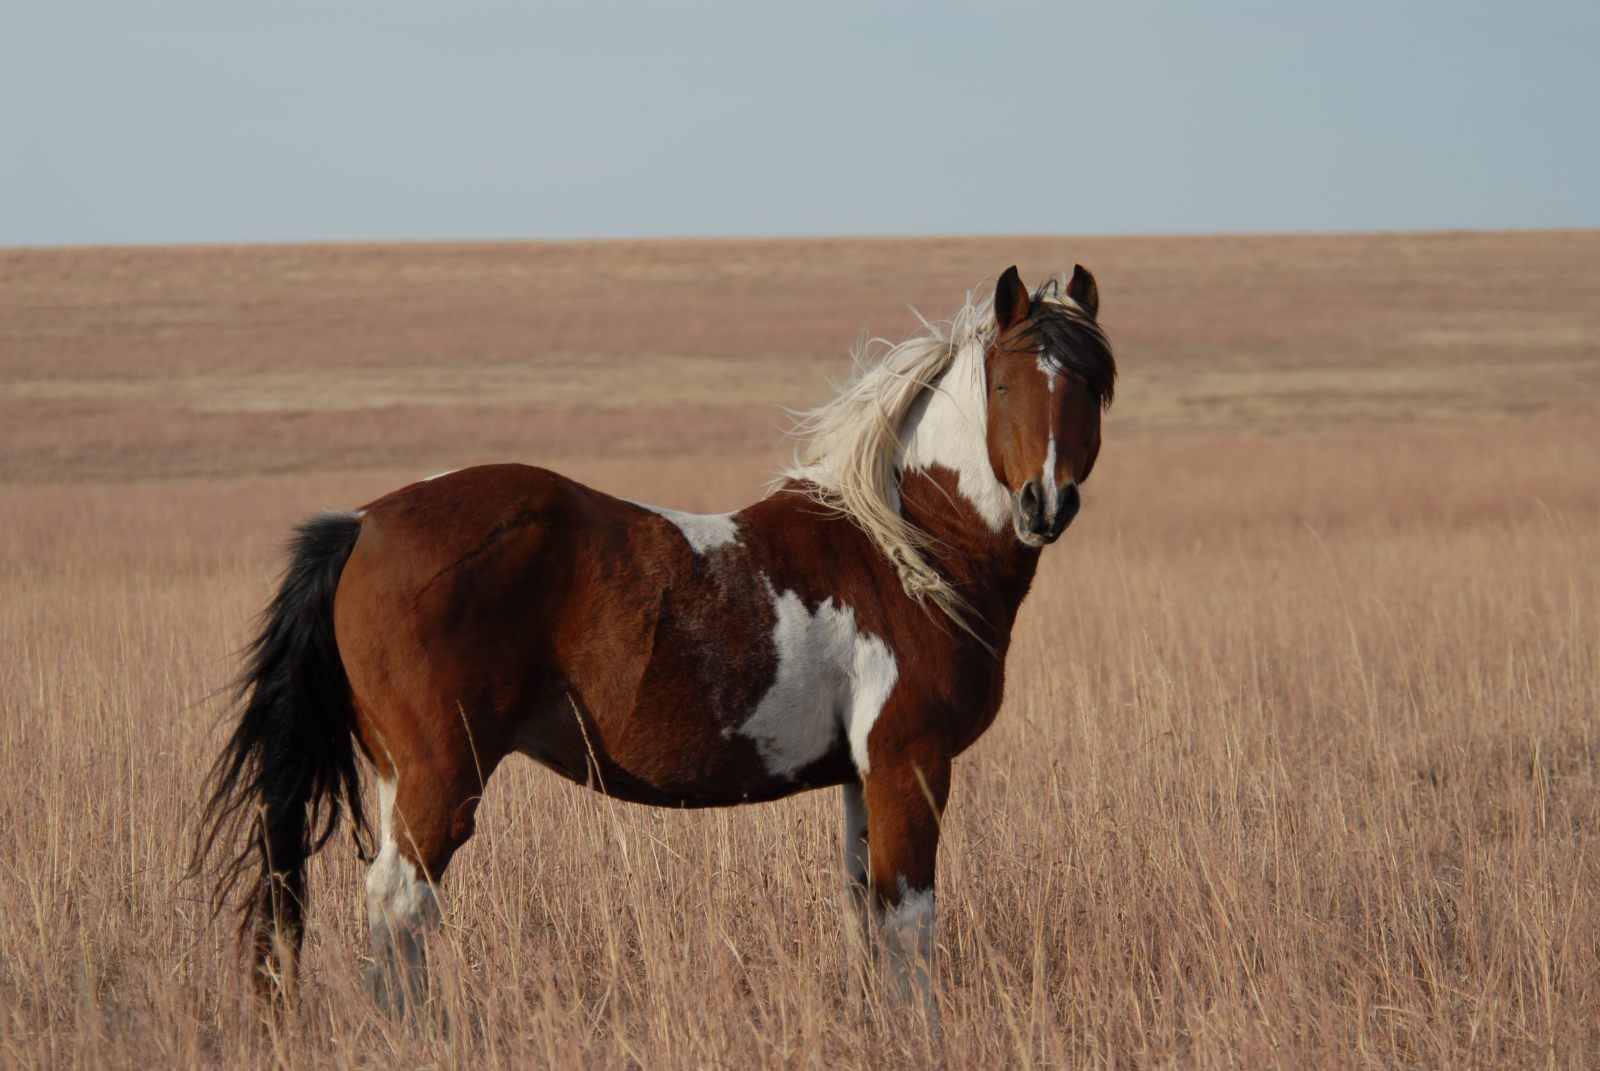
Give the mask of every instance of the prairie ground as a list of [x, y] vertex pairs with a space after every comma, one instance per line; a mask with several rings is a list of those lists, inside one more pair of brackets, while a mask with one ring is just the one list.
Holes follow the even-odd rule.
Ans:
[[[0, 1062], [7, 1066], [563, 1067], [1594, 1066], [1600, 1058], [1600, 233], [1046, 240], [1042, 239], [0, 251], [0, 989]], [[836, 794], [697, 815], [612, 804], [515, 759], [491, 779], [477, 835], [451, 866], [427, 1019], [400, 1027], [376, 1012], [359, 984], [365, 945], [360, 863], [342, 838], [313, 862], [311, 922], [298, 1012], [262, 1026], [243, 995], [230, 929], [183, 874], [202, 774], [220, 744], [221, 690], [275, 577], [287, 526], [320, 507], [356, 505], [416, 476], [481, 460], [546, 462], [616, 493], [689, 509], [726, 509], [753, 498], [784, 448], [782, 412], [823, 398], [860, 331], [899, 337], [915, 328], [907, 303], [935, 317], [1014, 260], [1029, 281], [1076, 260], [1095, 270], [1123, 375], [1082, 517], [1045, 563], [1018, 625], [1001, 718], [958, 766], [940, 862], [939, 1033], [860, 997], [842, 949]]]

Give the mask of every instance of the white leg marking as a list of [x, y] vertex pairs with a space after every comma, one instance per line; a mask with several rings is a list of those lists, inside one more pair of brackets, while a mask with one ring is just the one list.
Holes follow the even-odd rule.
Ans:
[[738, 526], [735, 513], [702, 515], [694, 514], [638, 502], [632, 503], [661, 516], [677, 527], [697, 555], [702, 555], [726, 545], [738, 543]]
[[842, 915], [844, 944], [847, 962], [851, 964], [862, 962], [869, 952], [871, 931], [871, 911], [868, 886], [869, 862], [869, 847], [867, 839], [867, 813], [862, 787], [857, 784], [846, 784], [840, 789], [843, 808], [843, 860], [847, 879], [845, 895], [846, 902]]
[[926, 1003], [930, 993], [930, 981], [935, 949], [936, 925], [935, 897], [933, 889], [910, 890], [903, 877], [899, 881], [899, 902], [886, 911], [883, 921], [883, 931], [897, 990], [902, 997], [914, 993]]
[[400, 854], [394, 810], [397, 781], [379, 779], [378, 790], [382, 829], [381, 848], [366, 876], [368, 916], [374, 958], [373, 985], [380, 1002], [397, 1009], [404, 1006], [408, 995], [417, 996], [420, 992], [425, 936], [439, 923], [440, 913], [435, 893], [411, 861]]
[[866, 736], [893, 689], [898, 674], [895, 659], [882, 639], [858, 632], [853, 608], [827, 600], [811, 613], [796, 592], [771, 593], [776, 620], [773, 637], [778, 664], [774, 683], [739, 731], [756, 742], [768, 773], [790, 778], [807, 765], [826, 755], [843, 727], [859, 770], [866, 770]]
[[846, 874], [854, 882], [865, 884], [869, 870], [869, 860], [867, 836], [867, 810], [861, 785], [847, 784], [841, 787], [844, 823], [843, 834], [843, 858]]

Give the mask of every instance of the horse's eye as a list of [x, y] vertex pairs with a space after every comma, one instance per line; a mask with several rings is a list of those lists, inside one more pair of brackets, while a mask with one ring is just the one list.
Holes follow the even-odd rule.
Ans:
[[995, 389], [996, 393], [1000, 394], [1004, 394], [1008, 393], [1009, 389], [1006, 385], [1001, 384], [996, 386]]

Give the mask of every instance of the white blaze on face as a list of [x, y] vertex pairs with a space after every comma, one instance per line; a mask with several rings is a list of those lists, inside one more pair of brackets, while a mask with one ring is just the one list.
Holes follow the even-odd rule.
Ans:
[[694, 514], [638, 502], [634, 504], [662, 516], [678, 528], [697, 555], [703, 555], [720, 547], [738, 542], [738, 527], [735, 513], [705, 515]]
[[773, 637], [778, 665], [774, 682], [739, 732], [755, 741], [768, 773], [787, 778], [828, 754], [841, 728], [850, 743], [852, 758], [861, 774], [868, 770], [867, 736], [893, 689], [898, 674], [895, 658], [881, 639], [857, 631], [854, 610], [828, 599], [811, 613], [796, 592], [771, 593], [776, 620]]
[[1057, 410], [1054, 399], [1059, 373], [1055, 366], [1041, 351], [1038, 363], [1040, 369], [1046, 377], [1049, 396], [1049, 428], [1046, 453], [1043, 469], [1041, 487], [1044, 498], [1044, 516], [1053, 523], [1058, 503], [1058, 491], [1056, 481], [1056, 430]]
[[1056, 459], [1056, 444], [1053, 432], [1048, 443], [1042, 476], [1043, 480], [1042, 485], [1044, 497], [1045, 517], [1053, 521], [1057, 506], [1058, 492], [1055, 481]]

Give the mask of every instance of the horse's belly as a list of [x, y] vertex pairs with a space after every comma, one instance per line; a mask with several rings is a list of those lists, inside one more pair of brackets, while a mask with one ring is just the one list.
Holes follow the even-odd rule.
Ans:
[[836, 684], [817, 680], [814, 688], [772, 686], [767, 695], [745, 705], [730, 707], [719, 701], [727, 692], [714, 686], [701, 689], [673, 688], [643, 697], [621, 724], [604, 733], [604, 754], [610, 765], [637, 783], [679, 799], [710, 804], [774, 798], [820, 783], [835, 783], [851, 770], [848, 749], [839, 716]]
[[516, 749], [569, 779], [620, 799], [647, 804], [690, 807], [725, 806], [780, 798], [806, 789], [845, 783], [856, 776], [847, 744], [839, 736], [820, 741], [797, 762], [775, 766], [754, 740], [739, 733], [723, 733], [709, 710], [691, 712], [683, 708], [640, 707], [620, 732], [579, 731], [576, 739], [558, 740], [545, 731], [518, 738]]
[[761, 585], [759, 605], [723, 606], [720, 622], [707, 615], [664, 614], [651, 633], [651, 655], [638, 674], [627, 708], [593, 711], [607, 759], [640, 784], [681, 798], [731, 803], [747, 799], [769, 799], [819, 784], [835, 784], [853, 777], [869, 726], [894, 684], [894, 661], [881, 639], [858, 633], [853, 610], [830, 601], [808, 607], [796, 594]]

